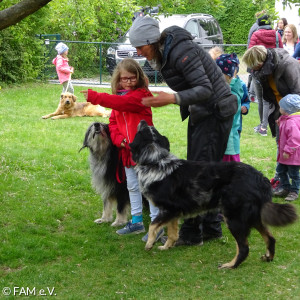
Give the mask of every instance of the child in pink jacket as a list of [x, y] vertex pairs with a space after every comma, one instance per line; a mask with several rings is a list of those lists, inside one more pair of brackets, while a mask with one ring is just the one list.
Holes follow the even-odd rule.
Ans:
[[299, 168], [300, 170], [300, 96], [296, 94], [289, 94], [282, 98], [279, 103], [281, 116], [278, 121], [279, 129], [279, 140], [278, 144], [279, 148], [277, 160], [278, 164], [277, 169], [280, 180], [280, 189], [274, 193], [275, 196], [286, 197], [285, 201], [293, 201], [298, 198], [300, 183]]
[[56, 67], [57, 74], [60, 82], [63, 86], [63, 88], [62, 93], [69, 92], [73, 94], [74, 94], [74, 89], [71, 82], [70, 77], [71, 79], [71, 75], [74, 71], [74, 67], [69, 66], [68, 61], [69, 60], [67, 56], [68, 54], [68, 49], [69, 49], [67, 45], [61, 42], [56, 45], [55, 49], [57, 50], [58, 54], [52, 61], [53, 63]]

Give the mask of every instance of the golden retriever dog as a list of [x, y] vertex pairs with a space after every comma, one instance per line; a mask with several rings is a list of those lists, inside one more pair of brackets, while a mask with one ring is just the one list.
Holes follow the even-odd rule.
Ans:
[[81, 102], [83, 103], [76, 102], [77, 98], [74, 94], [67, 92], [61, 94], [60, 102], [56, 111], [47, 115], [41, 117], [44, 119], [49, 119], [47, 118], [56, 119], [61, 119], [73, 117], [93, 116], [108, 117], [110, 116], [110, 112], [103, 107], [99, 105], [94, 105], [88, 102]]

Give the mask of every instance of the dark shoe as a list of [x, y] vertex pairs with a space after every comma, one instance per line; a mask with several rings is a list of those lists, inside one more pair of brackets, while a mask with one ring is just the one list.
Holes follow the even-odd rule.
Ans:
[[280, 197], [284, 197], [288, 196], [289, 192], [290, 191], [281, 188], [281, 189], [278, 190], [274, 192], [274, 196]]
[[[157, 234], [155, 241], [156, 242], [163, 237], [164, 233], [164, 229], [162, 228]], [[148, 240], [148, 231], [147, 233], [144, 237], [143, 235], [142, 241], [144, 242], [147, 242]]]
[[298, 198], [298, 194], [295, 192], [290, 192], [285, 199], [287, 201], [294, 201]]
[[205, 235], [204, 233], [203, 237], [203, 241], [207, 241], [215, 239], [220, 239], [224, 236], [220, 235]]
[[257, 132], [258, 133], [262, 136], [267, 136], [267, 129], [264, 129], [260, 128]]
[[254, 129], [254, 132], [258, 133], [259, 129], [260, 131], [261, 125], [260, 124], [252, 129]]
[[[179, 238], [176, 242], [174, 246], [176, 247], [177, 246], [201, 246], [203, 245], [203, 241], [198, 242], [194, 243], [195, 242], [186, 241], [181, 238]], [[163, 236], [161, 239], [161, 243], [164, 244], [165, 244], [168, 238], [167, 236]]]

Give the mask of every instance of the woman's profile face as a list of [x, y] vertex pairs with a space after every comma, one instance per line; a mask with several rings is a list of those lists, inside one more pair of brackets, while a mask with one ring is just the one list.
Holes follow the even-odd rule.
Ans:
[[142, 45], [144, 46], [136, 47], [137, 53], [139, 55], [143, 56], [149, 61], [153, 59], [155, 55], [154, 51], [154, 46], [152, 45]]
[[278, 29], [283, 29], [284, 28], [284, 24], [282, 20], [279, 20], [278, 23]]

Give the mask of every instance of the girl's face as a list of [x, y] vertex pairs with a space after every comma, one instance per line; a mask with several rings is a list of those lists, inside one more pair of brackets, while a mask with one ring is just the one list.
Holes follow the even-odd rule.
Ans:
[[278, 23], [278, 29], [283, 29], [284, 28], [284, 24], [282, 20], [279, 20]]
[[138, 55], [142, 55], [143, 56], [149, 61], [153, 59], [155, 55], [154, 48], [154, 46], [152, 45], [143, 45], [145, 46], [141, 46], [136, 48], [137, 52]]
[[284, 31], [284, 35], [287, 41], [292, 40], [293, 38], [293, 34], [290, 28], [287, 26]]
[[125, 70], [121, 70], [120, 75], [120, 85], [121, 89], [130, 90], [134, 88], [137, 84], [137, 78], [136, 74], [132, 73], [129, 72]]
[[280, 111], [281, 115], [288, 115], [288, 113], [281, 108], [280, 107]]

